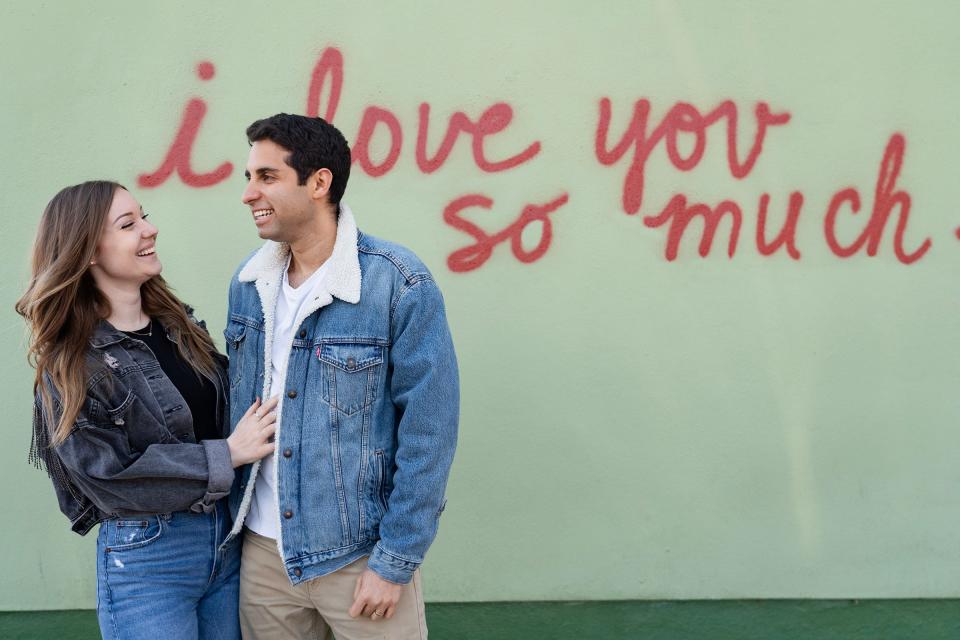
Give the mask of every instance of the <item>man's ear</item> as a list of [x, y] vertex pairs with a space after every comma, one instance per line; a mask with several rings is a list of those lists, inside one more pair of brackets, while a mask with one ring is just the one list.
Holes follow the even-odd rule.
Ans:
[[308, 185], [311, 191], [311, 197], [315, 199], [320, 200], [327, 198], [331, 187], [333, 178], [332, 173], [329, 169], [321, 168], [315, 172], [308, 180]]

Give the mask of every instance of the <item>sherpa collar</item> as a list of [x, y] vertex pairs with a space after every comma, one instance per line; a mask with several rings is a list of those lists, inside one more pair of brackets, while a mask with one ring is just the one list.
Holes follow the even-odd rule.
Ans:
[[[355, 303], [360, 301], [361, 275], [358, 256], [358, 231], [351, 209], [345, 204], [341, 202], [334, 248], [327, 264], [327, 272], [324, 278], [323, 285], [331, 295], [346, 302]], [[283, 268], [287, 265], [290, 250], [288, 244], [268, 240], [247, 263], [239, 273], [238, 278], [241, 282], [252, 282], [271, 277], [274, 282], [281, 282]]]

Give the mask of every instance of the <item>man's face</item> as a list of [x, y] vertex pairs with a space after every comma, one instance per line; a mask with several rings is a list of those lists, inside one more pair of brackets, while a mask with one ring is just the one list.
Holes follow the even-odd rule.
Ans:
[[296, 171], [285, 162], [290, 151], [270, 140], [261, 140], [253, 143], [250, 149], [246, 170], [248, 182], [241, 201], [249, 206], [260, 237], [280, 242], [290, 242], [301, 235], [300, 231], [309, 223], [315, 214], [315, 204], [310, 196], [309, 185], [299, 185]]

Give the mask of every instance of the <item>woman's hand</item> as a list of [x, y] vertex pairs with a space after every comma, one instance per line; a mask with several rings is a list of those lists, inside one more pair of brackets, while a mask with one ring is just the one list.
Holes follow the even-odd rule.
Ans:
[[261, 404], [259, 398], [253, 403], [242, 417], [233, 433], [227, 438], [227, 442], [231, 456], [232, 463], [234, 468], [256, 461], [273, 452], [275, 447], [272, 438], [276, 430], [276, 418], [275, 409], [279, 401], [279, 395]]

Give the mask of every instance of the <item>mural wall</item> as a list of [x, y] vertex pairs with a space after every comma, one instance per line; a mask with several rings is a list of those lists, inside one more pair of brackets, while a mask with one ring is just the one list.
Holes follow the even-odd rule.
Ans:
[[258, 241], [242, 195], [248, 123], [280, 111], [321, 115], [342, 128], [355, 158], [346, 197], [363, 231], [408, 245], [431, 267], [445, 295], [461, 365], [463, 404], [460, 444], [439, 537], [423, 566], [427, 598], [434, 601], [668, 598], [959, 597], [960, 303], [960, 215], [951, 160], [960, 146], [960, 50], [954, 32], [960, 9], [952, 2], [603, 2], [508, 3], [289, 2], [278, 5], [188, 2], [9, 5], [0, 9], [4, 196], [0, 336], [7, 364], [0, 372], [7, 420], [0, 469], [8, 494], [0, 610], [94, 607], [94, 540], [70, 533], [44, 474], [27, 466], [33, 372], [25, 362], [25, 330], [12, 305], [27, 283], [29, 247], [43, 206], [60, 187], [96, 177], [128, 184], [160, 229], [158, 249], [167, 279], [205, 318], [221, 346], [229, 276]]

